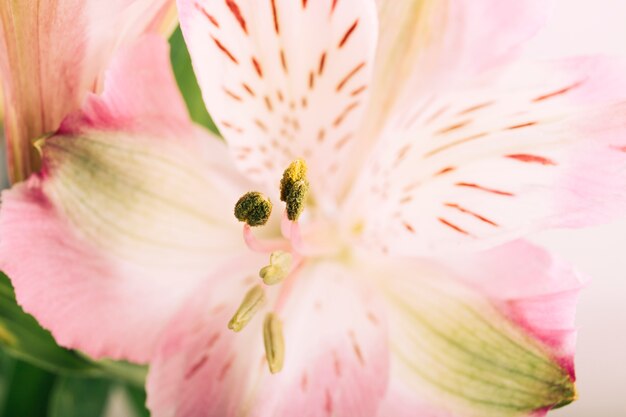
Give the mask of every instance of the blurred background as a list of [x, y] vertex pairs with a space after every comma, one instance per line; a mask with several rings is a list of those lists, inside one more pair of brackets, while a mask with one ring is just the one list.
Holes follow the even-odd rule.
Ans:
[[[577, 361], [578, 386], [580, 398], [576, 403], [550, 414], [556, 417], [626, 417], [626, 361], [624, 357], [626, 350], [626, 212], [624, 219], [600, 227], [579, 231], [554, 231], [532, 236], [534, 241], [549, 248], [576, 265], [593, 279], [582, 295], [578, 313], [579, 338]], [[140, 385], [144, 370], [110, 363], [94, 363], [76, 354], [56, 347], [49, 335], [17, 310], [0, 303], [0, 311], [8, 327], [14, 326], [22, 328], [21, 339], [29, 341], [27, 351], [19, 353], [21, 360], [0, 350], [0, 417], [16, 416], [89, 417], [137, 417], [149, 415], [143, 406], [145, 397]], [[526, 55], [532, 58], [544, 58], [591, 53], [608, 53], [626, 58], [626, 0], [559, 0], [552, 22], [527, 46]], [[187, 55], [178, 30], [170, 41], [174, 44], [172, 59], [178, 82], [190, 106], [194, 120], [207, 126], [212, 126], [209, 115], [204, 111]], [[0, 298], [13, 296], [5, 278], [0, 276]], [[6, 187], [6, 177], [2, 174], [0, 183]], [[0, 331], [0, 342], [4, 336]]]

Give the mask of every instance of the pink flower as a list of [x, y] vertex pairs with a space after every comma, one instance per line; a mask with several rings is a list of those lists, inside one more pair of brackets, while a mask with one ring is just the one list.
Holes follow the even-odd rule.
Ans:
[[0, 0], [0, 74], [3, 84], [6, 118], [5, 122], [8, 147], [9, 174], [14, 183], [27, 178], [30, 173], [37, 170], [39, 159], [31, 143], [37, 137], [55, 131], [64, 117], [78, 109], [87, 92], [100, 92], [102, 71], [107, 67], [112, 54], [119, 46], [132, 40], [146, 31], [156, 31], [169, 32], [175, 22], [174, 2], [170, 0], [32, 0], [24, 1]]
[[[504, 5], [498, 0], [380, 1], [378, 14], [373, 0], [281, 0], [255, 1], [179, 0], [180, 19], [207, 105], [229, 146], [191, 124], [168, 67], [166, 43], [152, 36], [121, 50], [109, 70], [102, 96], [90, 95], [81, 110], [65, 120], [56, 134], [44, 140], [42, 171], [4, 194], [0, 220], [0, 265], [12, 278], [19, 302], [53, 333], [59, 343], [91, 354], [152, 363], [148, 381], [149, 404], [154, 416], [536, 416], [574, 400], [574, 308], [581, 281], [572, 269], [540, 249], [516, 239], [538, 228], [585, 225], [603, 220], [624, 208], [626, 150], [623, 66], [602, 58], [587, 58], [536, 64], [514, 62], [516, 48], [542, 24], [546, 1], [526, 0]], [[274, 214], [266, 225], [255, 230], [238, 224], [232, 212], [239, 198], [248, 191], [262, 192], [274, 202]], [[262, 194], [252, 194], [237, 215], [261, 223], [269, 205]], [[280, 220], [279, 183], [287, 168], [283, 187], [290, 214], [303, 209], [298, 221]]]

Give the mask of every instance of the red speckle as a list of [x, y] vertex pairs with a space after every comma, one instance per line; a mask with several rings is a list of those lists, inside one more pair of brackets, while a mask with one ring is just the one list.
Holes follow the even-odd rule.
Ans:
[[268, 111], [272, 112], [273, 110], [273, 108], [271, 100], [268, 96], [265, 96], [264, 99], [266, 106], [268, 110]]
[[535, 102], [538, 102], [552, 98], [557, 96], [562, 95], [578, 87], [583, 83], [582, 81], [578, 81], [578, 82], [566, 87], [550, 93], [537, 97], [531, 101]]
[[556, 166], [557, 164], [552, 160], [545, 157], [535, 155], [525, 154], [510, 154], [505, 157], [527, 163], [535, 163], [548, 166]]
[[223, 87], [223, 91], [230, 97], [237, 101], [242, 101], [242, 98], [229, 90], [227, 88]]
[[226, 0], [226, 4], [231, 12], [232, 13], [246, 35], [248, 34], [246, 22], [242, 15], [240, 10], [238, 6], [234, 0]]
[[336, 142], [335, 146], [335, 150], [339, 151], [340, 150], [347, 144], [352, 137], [352, 133], [347, 133], [343, 138]]
[[253, 91], [251, 87], [244, 83], [242, 83], [243, 88], [253, 97], [255, 97], [256, 96], [254, 91]]
[[456, 130], [460, 129], [466, 126], [471, 123], [471, 120], [465, 120], [439, 130], [434, 133], [440, 135], [449, 133]]
[[214, 37], [212, 37], [216, 45], [233, 63], [238, 64], [238, 61], [232, 54], [219, 40]]
[[223, 380], [226, 376], [229, 370], [231, 369], [233, 361], [233, 360], [232, 356], [222, 367], [220, 370], [217, 380], [219, 381], [223, 381]]
[[212, 334], [208, 341], [206, 345], [207, 350], [210, 350], [217, 342], [220, 338], [221, 336], [220, 332], [216, 332]]
[[306, 373], [303, 373], [301, 377], [300, 386], [302, 391], [305, 392], [307, 391], [308, 383], [308, 377]]
[[220, 26], [218, 22], [215, 18], [215, 17], [208, 13], [200, 4], [196, 3], [195, 4], [195, 8], [201, 12], [215, 27], [219, 29]]
[[252, 63], [256, 72], [260, 78], [263, 78], [263, 71], [261, 66], [257, 59], [254, 56], [252, 59]]
[[346, 32], [338, 45], [338, 48], [342, 48], [344, 46], [355, 30], [357, 28], [359, 20], [357, 19], [350, 27]]
[[337, 86], [336, 89], [337, 92], [340, 92], [343, 88], [350, 80], [354, 75], [355, 75], [365, 66], [365, 62], [363, 62], [359, 64], [348, 73], [340, 82]]
[[370, 311], [368, 311], [367, 314], [367, 319], [374, 325], [378, 325], [379, 323], [379, 321], [377, 317]]
[[333, 0], [332, 2], [331, 9], [331, 13], [332, 15], [332, 11], [333, 13], [337, 5], [338, 1], [339, 0]]
[[327, 56], [325, 51], [321, 56], [320, 59], [318, 69], [318, 75], [321, 76], [323, 72], [325, 66], [326, 56]]
[[308, 85], [311, 90], [314, 88], [315, 82], [315, 74], [312, 72], [310, 72], [309, 77], [309, 81]]
[[465, 235], [469, 235], [469, 232], [452, 223], [445, 219], [440, 217], [439, 219], [438, 217], [439, 222], [460, 233]]
[[273, 14], [274, 26], [276, 34], [280, 34], [280, 28], [278, 15], [275, 0], [270, 0], [271, 2], [272, 12]]
[[511, 126], [506, 128], [506, 130], [513, 130], [528, 127], [533, 126], [538, 124], [538, 122], [534, 121], [532, 122], [528, 122], [516, 125]]
[[205, 365], [208, 360], [208, 355], [203, 355], [200, 359], [195, 362], [187, 371], [185, 374], [184, 379], [188, 380], [189, 379], [191, 378]]
[[463, 187], [472, 188], [491, 193], [504, 196], [515, 196], [512, 193], [495, 189], [484, 187], [483, 186], [472, 183], [471, 183], [460, 182], [455, 184], [456, 186]]
[[302, 5], [303, 9], [306, 9], [308, 1], [309, 0], [302, 0]]
[[409, 144], [408, 144], [399, 150], [396, 160], [395, 164], [399, 164], [407, 155], [410, 149], [411, 149], [411, 145]]
[[463, 213], [471, 215], [476, 218], [486, 223], [496, 227], [499, 227], [499, 225], [483, 216], [476, 213], [465, 208], [460, 206], [460, 205], [453, 203], [445, 203], [444, 205], [447, 207], [453, 208]]
[[341, 377], [342, 371], [342, 367], [336, 352], [333, 352], [333, 360], [334, 370], [337, 377]]
[[407, 231], [414, 234], [415, 233], [415, 229], [414, 228], [411, 224], [404, 222], [403, 225]]
[[354, 97], [358, 95], [367, 89], [367, 86], [365, 85], [362, 86], [357, 88], [350, 93], [351, 96]]
[[285, 73], [289, 72], [288, 71], [287, 61], [286, 58], [284, 50], [281, 49], [280, 54], [281, 65]]
[[494, 104], [494, 101], [489, 101], [491, 102], [487, 102], [475, 105], [465, 109], [456, 114], [458, 115], [465, 115], [472, 112], [482, 109]]
[[325, 398], [324, 409], [326, 413], [330, 416], [333, 414], [333, 401], [331, 393], [329, 389], [327, 388], [325, 392]]
[[457, 168], [453, 167], [446, 167], [439, 171], [435, 174], [437, 176], [442, 175], [453, 171]]
[[339, 116], [335, 119], [333, 123], [334, 127], [339, 127], [340, 125], [350, 113], [351, 112], [359, 105], [359, 101], [351, 103], [347, 106]]

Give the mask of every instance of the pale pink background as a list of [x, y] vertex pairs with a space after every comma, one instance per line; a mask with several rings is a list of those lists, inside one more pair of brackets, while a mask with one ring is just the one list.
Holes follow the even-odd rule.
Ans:
[[[580, 399], [575, 403], [550, 415], [557, 417], [626, 417], [626, 212], [625, 218], [605, 226], [582, 231], [562, 231], [545, 233], [536, 237], [535, 241], [542, 243], [567, 258], [593, 277], [592, 281], [584, 292], [578, 310], [579, 339], [577, 361], [578, 384]], [[549, 25], [529, 46], [527, 55], [544, 57], [588, 53], [603, 53], [616, 54], [626, 58], [626, 0], [561, 0]]]

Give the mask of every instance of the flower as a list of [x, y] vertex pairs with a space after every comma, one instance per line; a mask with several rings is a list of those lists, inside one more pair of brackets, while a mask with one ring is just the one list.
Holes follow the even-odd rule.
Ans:
[[178, 0], [181, 24], [207, 104], [229, 145], [192, 126], [167, 65], [167, 49], [163, 40], [150, 36], [120, 50], [111, 67], [101, 96], [93, 95], [42, 144], [43, 170], [4, 194], [0, 217], [0, 265], [13, 280], [18, 301], [65, 345], [95, 355], [149, 362], [148, 404], [154, 416], [501, 416], [542, 415], [575, 399], [573, 314], [582, 278], [566, 264], [518, 238], [539, 228], [584, 225], [604, 220], [624, 207], [624, 89], [622, 64], [599, 57], [535, 64], [514, 62], [516, 47], [540, 26], [546, 2], [527, 0], [504, 6], [496, 0], [382, 1], [364, 0], [287, 1]]
[[174, 21], [174, 2], [170, 0], [117, 0], [106, 2], [95, 0], [37, 0], [20, 2], [1, 0], [0, 5], [0, 76], [5, 94], [6, 132], [10, 177], [15, 182], [25, 179], [39, 167], [38, 155], [32, 146], [32, 141], [42, 135], [54, 132], [64, 117], [79, 108], [87, 92], [96, 92], [100, 90], [102, 72], [107, 66], [113, 52], [120, 46], [147, 31], [159, 30], [165, 33], [171, 31]]

